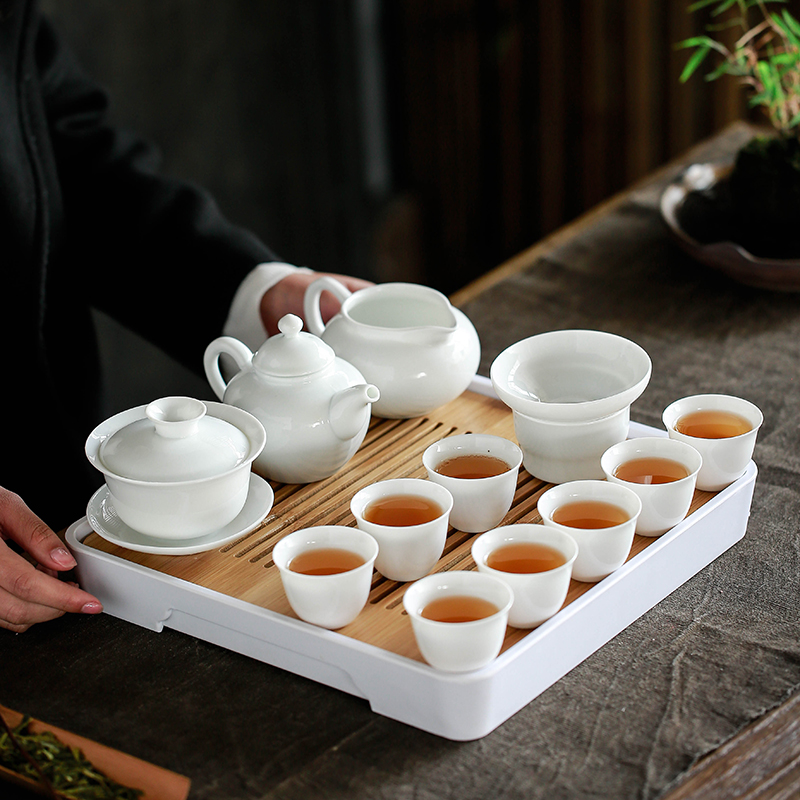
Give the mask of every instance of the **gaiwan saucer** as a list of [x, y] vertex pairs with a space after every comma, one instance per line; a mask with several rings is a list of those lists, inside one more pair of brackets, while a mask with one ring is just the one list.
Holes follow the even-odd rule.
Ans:
[[129, 527], [118, 516], [105, 485], [94, 494], [87, 505], [87, 520], [94, 531], [103, 539], [121, 547], [138, 552], [166, 555], [178, 555], [193, 554], [215, 549], [247, 533], [266, 518], [274, 503], [274, 494], [270, 484], [255, 473], [251, 473], [247, 500], [241, 512], [227, 525], [215, 532], [196, 538], [174, 540], [145, 535]]

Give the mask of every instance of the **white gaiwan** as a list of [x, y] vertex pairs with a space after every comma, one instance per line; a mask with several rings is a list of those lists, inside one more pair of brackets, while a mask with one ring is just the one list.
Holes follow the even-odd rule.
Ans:
[[208, 403], [186, 397], [166, 397], [116, 415], [97, 426], [87, 439], [85, 447], [87, 458], [105, 477], [111, 501], [121, 520], [132, 529], [146, 535], [178, 540], [206, 535], [222, 528], [233, 520], [244, 507], [248, 495], [251, 465], [267, 441], [263, 427], [251, 414], [217, 403]]
[[[307, 483], [327, 478], [349, 461], [364, 439], [371, 416], [371, 407], [381, 396], [375, 385], [366, 383], [362, 375], [352, 364], [336, 356], [332, 348], [317, 337], [302, 331], [302, 319], [290, 313], [279, 320], [280, 333], [269, 338], [254, 355], [239, 339], [223, 336], [211, 342], [205, 352], [204, 365], [207, 378], [216, 395], [226, 403], [249, 411], [263, 424], [267, 435], [267, 445], [255, 463], [257, 471], [268, 478], [285, 483]], [[219, 358], [224, 354], [231, 357], [240, 371], [227, 383], [220, 372]]]

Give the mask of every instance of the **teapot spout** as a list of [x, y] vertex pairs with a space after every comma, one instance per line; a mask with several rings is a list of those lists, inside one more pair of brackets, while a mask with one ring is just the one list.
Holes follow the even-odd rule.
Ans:
[[330, 400], [329, 417], [332, 431], [340, 439], [346, 442], [359, 434], [368, 422], [371, 414], [371, 404], [377, 402], [381, 396], [377, 387], [371, 384], [359, 384], [337, 392]]

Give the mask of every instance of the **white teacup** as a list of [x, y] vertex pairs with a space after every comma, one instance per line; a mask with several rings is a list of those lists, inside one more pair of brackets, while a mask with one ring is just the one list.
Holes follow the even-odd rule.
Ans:
[[[492, 576], [470, 571], [449, 571], [427, 576], [409, 586], [403, 597], [404, 606], [409, 616], [419, 649], [425, 660], [433, 667], [448, 672], [464, 672], [479, 669], [494, 660], [501, 650], [506, 631], [508, 616], [513, 600], [513, 593], [507, 583]], [[474, 598], [492, 605], [489, 616], [463, 621], [443, 621], [422, 616], [430, 603], [446, 598]]]
[[[499, 527], [480, 535], [472, 545], [471, 552], [479, 572], [499, 578], [509, 584], [514, 594], [514, 602], [510, 611], [508, 622], [513, 627], [527, 629], [540, 625], [560, 610], [566, 598], [573, 566], [578, 554], [578, 545], [572, 536], [553, 527], [525, 523]], [[504, 547], [521, 544], [543, 545], [557, 551], [561, 563], [553, 568], [537, 572], [511, 572], [494, 568], [487, 563], [494, 552]]]
[[[298, 530], [279, 540], [273, 551], [273, 560], [279, 571], [286, 596], [294, 612], [304, 621], [329, 629], [338, 629], [354, 620], [367, 602], [370, 590], [374, 563], [378, 553], [378, 543], [368, 534], [356, 528], [332, 525], [325, 525]], [[291, 569], [292, 559], [311, 550], [325, 550], [331, 548], [345, 550], [358, 556], [362, 561], [360, 565], [346, 571], [333, 574], [304, 574]]]
[[524, 468], [537, 478], [552, 482], [603, 477], [599, 462], [602, 454], [609, 446], [627, 437], [631, 403], [640, 396], [649, 382], [652, 366], [649, 356], [638, 344], [608, 332], [588, 330], [561, 330], [536, 335], [513, 344], [495, 359], [490, 370], [492, 383], [499, 398], [514, 411], [515, 432], [524, 454]]
[[[636, 522], [636, 533], [643, 536], [656, 537], [661, 535], [684, 519], [688, 512], [693, 498], [697, 476], [702, 464], [702, 458], [696, 449], [685, 443], [665, 437], [642, 437], [630, 439], [613, 446], [603, 454], [601, 461], [607, 481], [628, 487], [638, 495], [642, 504], [642, 510]], [[622, 466], [632, 461], [649, 458], [664, 459], [678, 463], [684, 470], [685, 476], [662, 483], [644, 483], [620, 478], [617, 473]]]
[[[561, 530], [572, 536], [578, 544], [579, 552], [572, 569], [572, 578], [584, 582], [597, 582], [612, 573], [622, 565], [629, 555], [635, 531], [636, 522], [642, 510], [641, 500], [633, 491], [624, 486], [599, 480], [571, 481], [551, 488], [538, 499], [537, 507], [544, 524]], [[620, 521], [603, 525], [597, 524], [572, 525], [554, 519], [560, 508], [585, 501], [607, 504], [619, 510]]]
[[[449, 518], [450, 524], [458, 530], [471, 533], [483, 532], [500, 524], [511, 506], [515, 492], [519, 467], [522, 462], [522, 452], [516, 444], [504, 438], [492, 435], [470, 433], [447, 437], [431, 445], [424, 451], [422, 459], [430, 480], [445, 487], [453, 497], [453, 506]], [[454, 477], [436, 471], [444, 462], [455, 458], [472, 456], [483, 457], [493, 457], [503, 462], [507, 467], [501, 473], [484, 477]]]
[[[689, 444], [699, 451], [704, 462], [697, 477], [697, 488], [706, 491], [719, 491], [738, 479], [745, 472], [753, 454], [758, 430], [763, 422], [763, 415], [759, 408], [749, 401], [737, 397], [718, 394], [706, 394], [687, 397], [674, 402], [663, 411], [662, 419], [670, 437]], [[704, 411], [718, 411], [731, 413], [743, 418], [749, 426], [749, 430], [738, 435], [721, 438], [706, 438], [687, 435], [675, 429], [680, 419], [689, 414]]]
[[[444, 487], [426, 480], [411, 478], [397, 478], [378, 482], [362, 489], [353, 497], [350, 507], [359, 528], [373, 536], [378, 543], [379, 551], [375, 564], [377, 571], [391, 580], [405, 582], [419, 579], [430, 571], [442, 555], [447, 535], [449, 515], [453, 505], [452, 495]], [[400, 496], [423, 499], [434, 503], [438, 511], [436, 517], [420, 524], [382, 524], [365, 519], [365, 511], [373, 502]]]

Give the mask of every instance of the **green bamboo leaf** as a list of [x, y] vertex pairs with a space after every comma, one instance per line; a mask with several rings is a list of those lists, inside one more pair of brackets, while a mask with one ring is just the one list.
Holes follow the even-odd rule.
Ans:
[[752, 95], [748, 100], [748, 105], [751, 107], [755, 107], [759, 105], [769, 105], [769, 98], [768, 93], [762, 92]]
[[718, 79], [723, 75], [727, 74], [731, 74], [735, 75], [738, 71], [731, 68], [731, 65], [726, 62], [722, 62], [713, 70], [704, 76], [705, 81], [712, 82]]
[[716, 32], [725, 31], [738, 26], [741, 26], [744, 21], [739, 18], [732, 18], [719, 23], [706, 25], [705, 30], [712, 32]]
[[714, 40], [707, 36], [703, 35], [689, 38], [676, 43], [675, 48], [682, 49], [693, 47], [702, 46], [710, 48], [717, 48], [720, 46]]
[[730, 7], [739, 2], [739, 0], [723, 0], [716, 8], [712, 10], [711, 15], [713, 16], [717, 16], [727, 11]]
[[793, 30], [786, 23], [778, 14], [772, 14], [771, 17], [773, 23], [792, 44], [796, 46], [800, 45], [800, 40]]
[[679, 78], [680, 82], [686, 82], [696, 70], [709, 53], [712, 48], [704, 46], [696, 50], [687, 63], [682, 72]]
[[783, 18], [786, 24], [796, 35], [800, 36], [800, 23], [785, 9], [783, 9]]
[[714, 4], [718, 0], [698, 0], [688, 6], [688, 13], [692, 13], [698, 10]]
[[766, 86], [771, 80], [771, 75], [768, 64], [763, 61], [756, 62], [755, 69], [759, 77]]

